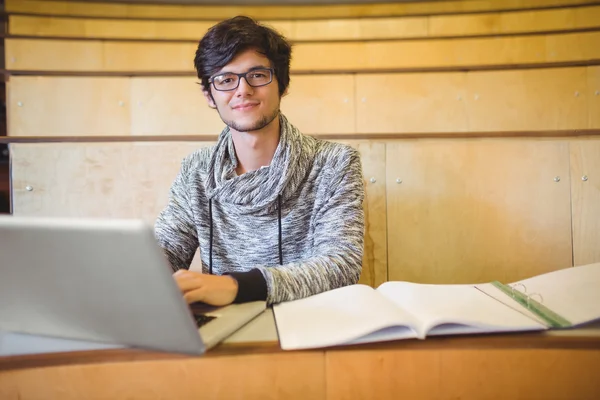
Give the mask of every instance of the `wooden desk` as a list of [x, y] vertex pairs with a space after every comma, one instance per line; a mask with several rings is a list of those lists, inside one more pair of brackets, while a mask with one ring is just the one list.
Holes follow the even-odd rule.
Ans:
[[0, 399], [179, 399], [215, 398], [222, 399], [501, 399], [600, 399], [600, 327], [562, 332], [432, 338], [424, 341], [412, 340], [305, 351], [288, 352], [280, 350], [276, 337], [272, 314], [269, 310], [202, 358], [129, 349], [0, 358]]

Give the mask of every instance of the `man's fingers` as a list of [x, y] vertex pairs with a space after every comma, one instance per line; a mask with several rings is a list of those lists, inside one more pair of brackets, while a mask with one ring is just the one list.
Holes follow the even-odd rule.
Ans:
[[182, 270], [176, 272], [173, 276], [180, 290], [185, 293], [192, 290], [197, 289], [203, 286], [204, 280], [201, 274], [194, 273], [189, 271], [180, 271]]
[[183, 296], [186, 302], [189, 304], [196, 302], [204, 301], [205, 297], [205, 287], [201, 287], [196, 289], [185, 292]]

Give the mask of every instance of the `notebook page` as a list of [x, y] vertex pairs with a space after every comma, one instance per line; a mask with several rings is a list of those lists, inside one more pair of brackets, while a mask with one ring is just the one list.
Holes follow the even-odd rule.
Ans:
[[[302, 299], [278, 304], [273, 307], [281, 348], [285, 350], [324, 347], [345, 344], [358, 339], [366, 335], [391, 326], [407, 326], [415, 323], [413, 316], [398, 309], [369, 286], [363, 285], [353, 285], [332, 290]], [[416, 337], [414, 333], [399, 328], [398, 338]]]
[[539, 330], [544, 329], [545, 326], [506, 306], [476, 289], [473, 285], [461, 285], [419, 284], [407, 282], [386, 282], [376, 290], [402, 308], [410, 311], [423, 322], [420, 328], [430, 334], [462, 333], [512, 331]]
[[596, 263], [582, 266], [570, 267], [512, 283], [511, 285], [519, 283], [525, 285], [527, 295], [535, 293], [542, 295], [541, 302], [539, 296], [532, 296], [532, 298], [568, 320], [574, 325], [590, 322], [600, 318], [600, 263]]

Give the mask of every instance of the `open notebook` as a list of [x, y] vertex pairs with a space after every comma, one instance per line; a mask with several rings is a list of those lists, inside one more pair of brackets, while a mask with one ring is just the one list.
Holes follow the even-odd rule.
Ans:
[[273, 308], [281, 346], [285, 350], [314, 348], [412, 338], [423, 339], [429, 336], [501, 332], [530, 331], [572, 327], [600, 319], [600, 263], [568, 268], [544, 274], [507, 285], [499, 283], [449, 285], [421, 284], [397, 281], [384, 283], [375, 289], [365, 285], [353, 285], [340, 288], [299, 300], [277, 304]]

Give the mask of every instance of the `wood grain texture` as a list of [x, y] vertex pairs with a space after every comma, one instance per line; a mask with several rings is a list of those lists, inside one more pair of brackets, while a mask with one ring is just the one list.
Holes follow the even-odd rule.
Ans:
[[360, 152], [363, 172], [366, 196], [364, 201], [365, 223], [364, 249], [362, 271], [359, 283], [375, 287], [387, 281], [387, 250], [386, 185], [385, 181], [386, 167], [385, 158], [386, 154], [385, 143], [365, 140], [361, 141], [346, 141], [334, 140], [351, 146]]
[[[571, 266], [571, 228], [568, 142], [559, 140], [483, 139], [458, 139], [450, 141], [421, 140], [387, 144], [386, 165], [389, 280], [404, 280], [426, 283], [473, 283], [494, 280], [509, 282]], [[559, 182], [554, 182], [554, 177], [561, 177]], [[403, 183], [395, 184], [396, 179], [400, 179]]]
[[326, 357], [327, 385], [327, 398], [343, 399], [393, 398], [399, 394], [406, 398], [437, 399], [445, 398], [454, 399], [595, 399], [600, 392], [600, 383], [595, 377], [600, 361], [600, 350], [580, 351], [521, 349], [523, 350], [493, 349], [484, 351], [447, 349], [438, 351], [430, 350], [394, 350], [330, 352]]
[[479, 132], [510, 131], [575, 130], [590, 128], [596, 125], [597, 116], [590, 108], [600, 101], [600, 96], [594, 96], [586, 87], [597, 86], [588, 82], [596, 67], [577, 67], [573, 68], [539, 69], [512, 71], [483, 71], [463, 73], [356, 74], [356, 103], [357, 133], [432, 132]]
[[490, 0], [464, 1], [465, 0], [420, 2], [404, 2], [373, 4], [345, 4], [314, 6], [306, 5], [271, 6], [211, 5], [192, 6], [178, 5], [126, 4], [88, 4], [81, 2], [26, 0], [5, 0], [5, 10], [12, 13], [30, 13], [35, 14], [107, 17], [122, 18], [179, 19], [221, 19], [243, 14], [261, 18], [285, 19], [369, 17], [378, 16], [436, 14], [478, 12], [579, 5], [594, 4], [594, 0], [505, 0], [501, 2]]
[[[91, 144], [66, 143], [46, 144], [11, 144], [13, 171], [13, 190], [16, 215], [44, 216], [137, 218], [152, 222], [167, 202], [169, 188], [179, 170], [182, 159], [196, 149], [210, 145], [210, 143], [187, 142], [183, 143], [113, 143]], [[27, 185], [31, 187], [31, 191], [26, 190]]]
[[16, 399], [91, 399], [126, 398], [132, 400], [206, 398], [245, 399], [325, 399], [325, 378], [323, 356], [320, 352], [299, 353], [284, 353], [229, 356], [206, 358], [202, 357], [184, 360], [145, 361], [65, 366], [50, 368], [36, 368], [12, 371], [0, 371], [0, 398], [9, 400]]
[[587, 67], [587, 80], [588, 78], [587, 87], [588, 109], [588, 126], [595, 128], [600, 127], [600, 67]]
[[292, 76], [287, 95], [281, 99], [281, 109], [288, 119], [304, 133], [309, 134], [329, 134], [352, 133], [356, 132], [355, 115], [355, 109], [356, 105], [354, 96], [355, 90], [354, 76], [348, 75], [322, 75], [313, 74], [305, 76]]
[[[552, 32], [594, 28], [600, 26], [600, 7], [596, 6], [552, 9], [529, 11], [497, 12], [480, 14], [396, 17], [295, 20], [277, 20], [273, 21], [261, 19], [260, 22], [275, 29], [292, 41], [362, 40], [466, 36], [477, 35], [518, 34], [536, 32]], [[198, 41], [211, 26], [220, 20], [208, 21], [124, 20], [89, 18], [71, 18], [51, 16], [19, 15], [9, 15], [9, 34], [14, 35], [28, 35], [52, 37], [127, 39], [189, 40]]]
[[[13, 195], [13, 211], [14, 215], [62, 217], [113, 218], [139, 218], [153, 224], [158, 214], [167, 203], [171, 185], [185, 156], [197, 149], [212, 144], [204, 142], [185, 142], [181, 143], [115, 143], [89, 144], [69, 143], [39, 144], [11, 144], [13, 171], [12, 191]], [[192, 270], [200, 267], [200, 257], [195, 257], [191, 266]]]
[[527, 130], [582, 129], [589, 128], [587, 114], [589, 97], [586, 92], [587, 68], [558, 68], [543, 70], [501, 71], [468, 73], [466, 79], [466, 89], [465, 106], [467, 110], [469, 131], [514, 130]]
[[130, 135], [130, 84], [128, 78], [97, 78], [93, 77], [77, 78], [43, 77], [20, 77], [7, 82], [8, 135], [27, 136]]
[[581, 265], [600, 261], [600, 138], [587, 140], [574, 140], [570, 142], [571, 189], [572, 197], [573, 243], [573, 265]]
[[217, 111], [209, 107], [202, 92], [202, 88], [197, 78], [175, 77], [153, 78], [143, 78], [131, 78], [131, 134], [136, 136], [141, 135], [170, 135], [174, 134], [193, 135], [219, 135], [225, 126]]
[[457, 99], [465, 97], [466, 82], [464, 73], [432, 73], [428, 74], [356, 74], [356, 125], [358, 133], [427, 132], [436, 132], [451, 131], [456, 133], [468, 131], [466, 108], [464, 102]]
[[[359, 71], [375, 71], [399, 68], [449, 68], [460, 69], [478, 67], [530, 65], [569, 62], [586, 62], [600, 59], [600, 31], [521, 36], [422, 40], [408, 41], [328, 42], [296, 43], [290, 68], [292, 72]], [[29, 39], [6, 38], [5, 42], [6, 50], [6, 69], [12, 70], [55, 71], [122, 71], [193, 72], [193, 57], [197, 44], [193, 42], [161, 42]]]

